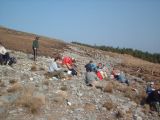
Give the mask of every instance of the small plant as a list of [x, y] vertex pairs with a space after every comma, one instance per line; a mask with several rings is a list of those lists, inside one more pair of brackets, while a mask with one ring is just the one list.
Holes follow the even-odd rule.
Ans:
[[123, 118], [124, 117], [124, 113], [120, 110], [118, 110], [116, 114], [116, 117], [119, 118]]
[[38, 68], [42, 71], [44, 71], [46, 69], [42, 67]]
[[104, 93], [105, 92], [113, 93], [113, 85], [110, 81], [110, 83], [108, 83], [104, 89]]
[[13, 79], [8, 82], [12, 84], [18, 83], [17, 82], [17, 80]]
[[16, 83], [14, 84], [9, 88], [6, 90], [9, 92], [14, 92], [18, 91], [22, 89], [22, 85], [20, 83]]
[[147, 104], [146, 103], [143, 107], [143, 112], [146, 114], [150, 112], [150, 106]]
[[6, 86], [4, 81], [0, 81], [0, 87], [6, 87]]
[[108, 110], [110, 110], [114, 108], [114, 104], [113, 104], [112, 100], [110, 100], [106, 102], [103, 104], [103, 108], [104, 107]]
[[67, 91], [67, 87], [68, 86], [64, 85], [60, 88], [62, 91]]
[[37, 69], [36, 65], [32, 65], [31, 70], [32, 71], [36, 71]]
[[49, 80], [45, 80], [44, 79], [43, 84], [48, 86], [49, 84]]
[[42, 106], [43, 105], [45, 104], [45, 96], [40, 95], [38, 96], [39, 95], [35, 96], [33, 95], [34, 91], [35, 88], [33, 87], [25, 87], [27, 88], [23, 89], [22, 95], [18, 101], [17, 100], [16, 105], [26, 107], [29, 111], [30, 112], [33, 114], [34, 114], [38, 113], [40, 109]]

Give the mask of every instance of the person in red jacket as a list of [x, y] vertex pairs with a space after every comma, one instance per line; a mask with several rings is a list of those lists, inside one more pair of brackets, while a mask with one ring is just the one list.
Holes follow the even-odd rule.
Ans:
[[75, 59], [68, 56], [65, 56], [62, 60], [62, 65], [67, 68], [68, 68], [69, 72], [70, 70], [72, 75], [77, 75], [77, 73], [75, 69], [76, 65], [74, 63], [76, 62]]

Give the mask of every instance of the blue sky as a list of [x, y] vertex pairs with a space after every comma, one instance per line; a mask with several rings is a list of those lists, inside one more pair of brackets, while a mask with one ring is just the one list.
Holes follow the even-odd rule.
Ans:
[[67, 42], [76, 41], [89, 44], [105, 45], [107, 46], [131, 48], [137, 49], [145, 51], [160, 53], [160, 0], [0, 0], [0, 25], [22, 31], [34, 33], [60, 39]]

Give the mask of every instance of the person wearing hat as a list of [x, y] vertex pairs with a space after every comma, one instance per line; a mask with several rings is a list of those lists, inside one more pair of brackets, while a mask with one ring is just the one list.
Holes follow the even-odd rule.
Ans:
[[150, 94], [154, 91], [155, 91], [154, 84], [154, 82], [150, 82], [149, 85], [147, 85], [146, 93], [149, 95]]
[[39, 37], [35, 37], [35, 39], [32, 44], [32, 46], [34, 57], [34, 61], [36, 61], [37, 53], [37, 51], [39, 47], [39, 41], [38, 43]]

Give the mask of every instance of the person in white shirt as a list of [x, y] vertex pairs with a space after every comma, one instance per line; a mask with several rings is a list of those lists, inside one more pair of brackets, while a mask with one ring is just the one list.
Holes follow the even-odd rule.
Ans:
[[7, 61], [10, 59], [9, 54], [5, 48], [0, 41], [0, 64], [7, 64]]
[[7, 52], [7, 51], [4, 46], [3, 46], [1, 42], [0, 43], [0, 53], [1, 55], [5, 55]]
[[51, 76], [52, 76], [56, 77], [60, 79], [65, 78], [64, 71], [62, 68], [58, 67], [57, 63], [59, 62], [57, 61], [62, 59], [60, 57], [56, 57], [53, 61], [53, 59], [49, 62], [49, 66], [48, 71], [50, 75]]

